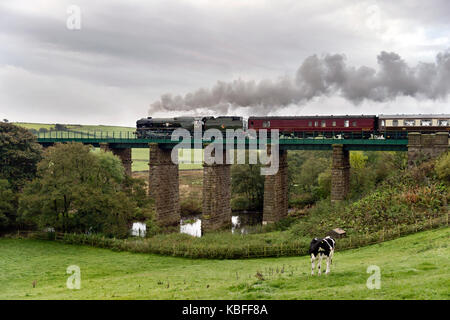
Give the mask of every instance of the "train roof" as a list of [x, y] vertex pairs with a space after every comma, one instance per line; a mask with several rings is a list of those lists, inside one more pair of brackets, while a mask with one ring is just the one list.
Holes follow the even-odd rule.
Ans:
[[390, 115], [380, 114], [379, 117], [381, 119], [422, 119], [420, 118], [427, 119], [431, 118], [436, 119], [446, 119], [450, 118], [450, 114], [400, 114]]
[[312, 116], [263, 116], [257, 117], [259, 116], [253, 116], [249, 117], [249, 120], [254, 120], [277, 119], [281, 120], [285, 119], [289, 120], [290, 119], [319, 119], [340, 118], [374, 118], [377, 116], [375, 115], [316, 115]]

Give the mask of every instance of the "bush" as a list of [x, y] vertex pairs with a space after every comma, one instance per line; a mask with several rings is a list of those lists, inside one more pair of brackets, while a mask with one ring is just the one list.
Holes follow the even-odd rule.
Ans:
[[0, 178], [0, 230], [9, 228], [15, 223], [16, 219], [16, 198], [13, 191], [10, 186], [9, 181]]
[[377, 232], [384, 229], [394, 229], [400, 226], [414, 225], [420, 223], [424, 223], [429, 220], [445, 216], [448, 212], [447, 202], [448, 204], [449, 189], [434, 177], [434, 160], [423, 163], [419, 166], [410, 170], [397, 173], [388, 177], [377, 189], [358, 200], [352, 203], [348, 201], [334, 203], [325, 200], [319, 202], [309, 212], [307, 217], [292, 226], [291, 231], [298, 236], [312, 236], [323, 235], [334, 228], [341, 227], [349, 234], [365, 234], [369, 232]]
[[445, 183], [450, 184], [450, 152], [446, 152], [438, 159], [435, 166], [435, 170], [438, 177], [445, 182]]
[[250, 202], [247, 197], [241, 196], [236, 196], [238, 197], [234, 197], [231, 201], [231, 209], [234, 211], [241, 211], [248, 210], [250, 207]]
[[263, 208], [264, 186], [265, 177], [260, 173], [261, 168], [260, 164], [241, 164], [237, 165], [233, 165], [231, 170], [232, 180], [232, 193], [233, 197], [245, 197], [247, 201], [246, 207], [243, 201], [239, 200], [234, 204], [240, 208], [236, 210], [257, 210]]
[[202, 202], [197, 195], [190, 193], [189, 197], [186, 198], [180, 201], [180, 207], [181, 215], [183, 216], [187, 216], [201, 214], [202, 212]]
[[120, 159], [108, 152], [91, 152], [90, 146], [85, 146], [79, 143], [70, 143], [68, 144], [57, 144], [45, 151], [43, 160], [38, 164], [38, 177], [25, 187], [20, 197], [19, 211], [23, 221], [34, 224], [40, 228], [52, 227], [57, 231], [87, 233], [101, 233], [108, 236], [121, 237], [127, 237], [130, 222], [137, 218], [147, 218], [151, 217], [150, 203], [144, 199], [145, 187], [134, 179], [126, 179]]
[[289, 204], [291, 207], [298, 208], [303, 208], [310, 205], [314, 204], [318, 199], [311, 193], [306, 192], [297, 195], [291, 196], [291, 199], [289, 199]]

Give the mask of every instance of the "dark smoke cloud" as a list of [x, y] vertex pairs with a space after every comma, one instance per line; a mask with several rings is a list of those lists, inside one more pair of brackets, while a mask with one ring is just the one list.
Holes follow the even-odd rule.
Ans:
[[316, 97], [336, 94], [341, 96], [357, 105], [364, 100], [381, 102], [394, 99], [399, 96], [409, 96], [417, 98], [426, 98], [434, 100], [447, 97], [450, 92], [450, 51], [437, 54], [435, 63], [420, 63], [413, 67], [408, 66], [404, 60], [397, 54], [382, 51], [378, 56], [377, 61], [379, 66], [378, 70], [364, 66], [358, 67], [348, 66], [344, 55], [336, 54], [332, 55], [328, 54], [321, 57], [314, 55], [306, 58], [293, 77], [285, 77], [277, 80], [245, 81], [240, 79], [230, 82], [220, 81], [210, 89], [202, 88], [185, 96], [166, 94], [162, 95], [161, 99], [151, 104], [149, 113], [164, 111], [188, 111], [196, 113], [200, 110], [208, 110], [216, 113], [227, 114], [240, 107], [251, 108], [254, 113], [265, 114], [277, 108], [295, 104], [299, 105]]

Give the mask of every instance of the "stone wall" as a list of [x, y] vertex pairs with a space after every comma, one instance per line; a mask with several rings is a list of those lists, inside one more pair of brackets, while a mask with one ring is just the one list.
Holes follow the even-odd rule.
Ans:
[[448, 132], [440, 132], [433, 134], [424, 134], [413, 132], [408, 133], [408, 166], [413, 166], [419, 161], [434, 158], [438, 156], [442, 153], [448, 150], [449, 146]]
[[111, 148], [111, 146], [107, 143], [100, 143], [100, 149], [104, 150], [105, 151], [111, 151], [114, 155], [118, 156], [121, 160], [125, 170], [125, 173], [129, 176], [133, 175], [132, 174], [132, 149], [130, 148]]
[[[279, 171], [274, 175], [265, 175], [264, 192], [263, 217], [263, 224], [275, 222], [288, 215], [288, 175], [287, 150], [279, 150]], [[270, 154], [270, 146], [268, 146], [268, 154]]]
[[170, 149], [162, 149], [157, 143], [151, 143], [149, 146], [149, 196], [155, 200], [156, 219], [160, 225], [165, 226], [178, 225], [180, 221], [179, 183], [179, 178], [178, 165], [172, 162]]
[[202, 231], [210, 231], [222, 228], [231, 225], [231, 165], [225, 163], [225, 150], [224, 155], [223, 164], [203, 164], [203, 191], [202, 214]]
[[349, 191], [350, 183], [350, 170], [349, 151], [345, 149], [343, 145], [333, 145], [332, 158], [332, 165], [331, 188], [331, 200], [334, 201], [344, 200], [347, 195]]

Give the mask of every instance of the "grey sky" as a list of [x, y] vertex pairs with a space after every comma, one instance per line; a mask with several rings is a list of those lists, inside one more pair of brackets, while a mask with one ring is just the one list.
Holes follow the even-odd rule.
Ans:
[[[27, 1], [9, 0], [0, 2], [0, 118], [32, 122], [133, 125], [136, 119], [147, 115], [150, 109], [154, 116], [209, 112], [217, 114], [227, 112], [248, 116], [255, 113], [287, 114], [370, 113], [411, 113], [450, 112], [450, 105], [446, 97], [448, 88], [434, 84], [433, 89], [427, 86], [428, 82], [450, 75], [450, 63], [441, 65], [442, 77], [430, 78], [422, 74], [395, 80], [394, 93], [383, 99], [353, 99], [355, 78], [350, 70], [366, 66], [380, 73], [379, 57], [382, 51], [395, 52], [413, 74], [422, 61], [434, 65], [438, 54], [445, 55], [450, 47], [450, 1], [406, 1], [245, 1], [241, 0], [155, 1]], [[320, 90], [307, 99], [265, 108], [237, 106], [231, 109], [211, 107], [192, 110], [189, 106], [171, 111], [153, 107], [166, 92], [182, 97], [201, 88], [212, 90], [218, 82], [229, 83], [238, 80], [244, 83], [265, 81], [280, 86], [286, 81], [298, 81], [298, 70], [310, 56], [316, 55], [319, 61], [336, 54], [343, 58], [351, 82], [327, 81], [332, 89]], [[66, 26], [69, 5], [77, 5], [81, 11], [81, 30], [69, 30]], [[379, 97], [379, 88], [373, 85], [369, 97]], [[282, 86], [276, 93], [289, 90]], [[419, 86], [416, 79], [424, 79]]]

